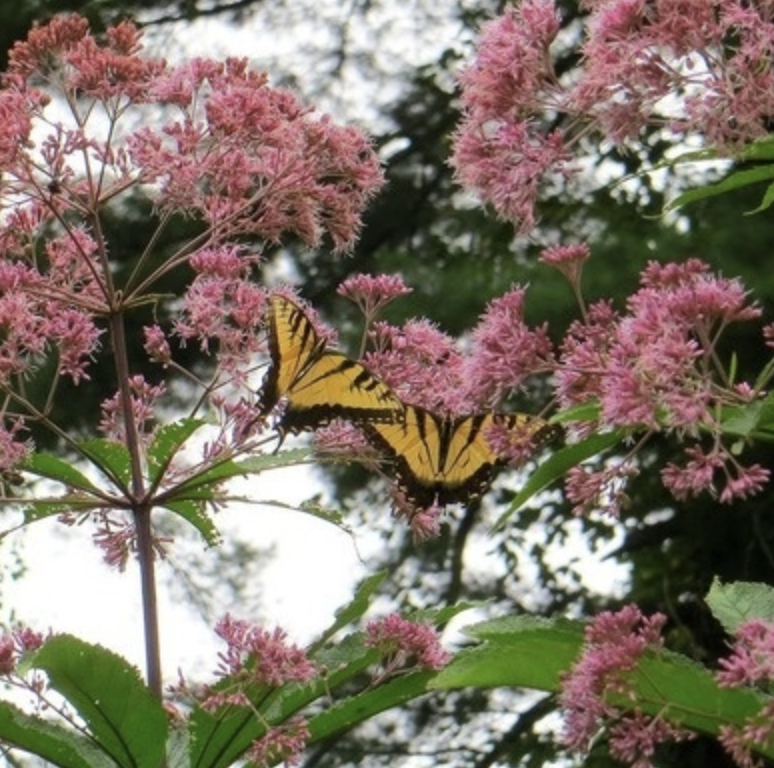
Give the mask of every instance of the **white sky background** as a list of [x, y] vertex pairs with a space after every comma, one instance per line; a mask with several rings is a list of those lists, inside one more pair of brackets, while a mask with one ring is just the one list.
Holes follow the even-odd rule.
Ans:
[[[70, 631], [88, 641], [104, 644], [144, 668], [139, 581], [134, 564], [123, 574], [110, 571], [101, 561], [101, 554], [90, 542], [90, 526], [63, 532], [52, 520], [31, 525], [19, 536], [28, 573], [18, 581], [1, 581], [0, 621], [22, 620], [40, 630]], [[367, 531], [357, 531], [354, 539], [334, 526], [304, 514], [261, 506], [218, 512], [216, 523], [225, 536], [235, 535], [275, 547], [275, 556], [260, 577], [265, 586], [260, 609], [268, 627], [280, 625], [299, 643], [307, 641], [331, 622], [334, 610], [350, 600], [353, 585], [369, 571], [359, 557], [379, 545]], [[375, 119], [380, 107], [400, 93], [401, 73], [433, 61], [439, 50], [462, 43], [460, 28], [446, 20], [444, 3], [416, 1], [399, 6], [393, 18], [384, 17], [377, 2], [365, 28], [352, 25], [350, 33], [353, 50], [373, 54], [372, 69], [386, 72], [384, 82], [363, 77], [355, 68], [345, 71], [343, 80], [320, 106], [337, 112], [337, 119], [367, 125]], [[166, 28], [153, 33], [169, 59], [181, 45], [189, 56], [248, 55], [256, 68], [268, 70], [274, 81], [286, 79], [288, 70], [303, 78], [307, 51], [326, 47], [325, 25], [301, 9], [308, 4], [298, 3], [298, 18], [280, 20], [281, 9], [267, 12], [276, 16], [273, 27], [269, 18], [236, 29], [212, 19], [202, 20], [183, 30]], [[167, 588], [168, 567], [163, 562], [158, 565], [163, 662], [167, 682], [175, 680], [177, 668], [206, 675], [213, 668], [219, 645], [208, 628], [179, 597], [172, 596]], [[279, 500], [288, 504], [300, 503], [324, 489], [306, 467], [269, 472], [260, 477], [260, 498]], [[626, 573], [610, 564], [587, 569], [584, 578], [596, 584], [617, 585]], [[493, 566], [489, 539], [481, 538], [467, 555], [475, 558], [483, 573]], [[578, 535], [577, 546], [555, 553], [559, 562], [581, 555], [585, 546]], [[330, 16], [343, 13], [340, 3], [317, 2], [313, 7]], [[419, 21], [411, 14], [421, 8], [433, 18]], [[290, 65], [275, 77], [274, 60]], [[242, 618], [251, 618], [232, 606], [223, 606]], [[530, 573], [524, 573], [525, 588], [530, 588]]]

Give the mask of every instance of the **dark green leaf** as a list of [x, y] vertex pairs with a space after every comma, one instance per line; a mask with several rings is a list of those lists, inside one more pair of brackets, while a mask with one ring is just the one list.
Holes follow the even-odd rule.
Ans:
[[89, 479], [73, 466], [72, 462], [66, 462], [55, 456], [47, 453], [33, 452], [26, 457], [20, 468], [36, 475], [50, 479], [69, 487], [79, 489], [89, 493], [97, 488]]
[[[445, 689], [468, 687], [524, 687], [554, 693], [559, 693], [562, 675], [568, 672], [583, 648], [582, 624], [561, 620], [537, 620], [530, 617], [510, 617], [465, 629], [466, 633], [483, 640], [483, 644], [463, 651], [430, 683], [430, 687]], [[645, 655], [631, 675], [635, 697], [623, 696], [612, 701], [623, 710], [635, 706], [647, 714], [659, 715], [670, 721], [710, 735], [717, 735], [720, 724], [742, 725], [746, 719], [757, 713], [765, 699], [751, 689], [721, 688], [708, 670], [680, 655], [663, 651]], [[773, 750], [762, 753], [772, 756]]]
[[122, 768], [158, 768], [164, 757], [166, 747], [167, 719], [162, 707], [142, 681], [137, 670], [116, 654], [101, 647], [88, 644], [70, 635], [57, 635], [48, 640], [32, 659], [32, 666], [42, 670], [47, 674], [52, 687], [64, 697], [85, 722], [96, 745]]
[[206, 424], [203, 420], [193, 419], [185, 419], [163, 426], [156, 434], [148, 450], [149, 479], [154, 484], [159, 482], [160, 478], [176, 454], [185, 443], [198, 429]]
[[349, 730], [360, 723], [386, 710], [398, 707], [427, 693], [429, 682], [433, 680], [436, 673], [429, 671], [413, 672], [394, 679], [385, 684], [348, 698], [324, 709], [321, 713], [309, 719], [310, 743], [322, 740]]
[[115, 441], [104, 439], [93, 439], [79, 443], [78, 447], [101, 472], [123, 490], [129, 489], [132, 471], [130, 454], [126, 446]]
[[204, 502], [191, 499], [168, 501], [163, 506], [181, 517], [193, 526], [200, 534], [208, 546], [217, 546], [221, 540], [220, 534], [207, 511]]
[[[774, 164], [766, 164], [749, 169], [733, 172], [717, 183], [690, 190], [680, 195], [664, 206], [664, 213], [668, 213], [695, 202], [737, 190], [750, 185], [774, 179]], [[762, 210], [762, 205], [754, 210], [757, 211]]]
[[551, 454], [531, 475], [521, 490], [512, 501], [508, 508], [497, 521], [493, 528], [494, 532], [500, 530], [511, 516], [532, 497], [566, 474], [569, 469], [621, 442], [626, 434], [625, 430], [615, 430], [611, 432], [591, 435], [580, 442], [565, 447]]
[[5, 748], [14, 747], [34, 755], [48, 763], [63, 768], [115, 768], [115, 764], [86, 737], [72, 728], [31, 716], [9, 703], [3, 701], [0, 705], [0, 740]]

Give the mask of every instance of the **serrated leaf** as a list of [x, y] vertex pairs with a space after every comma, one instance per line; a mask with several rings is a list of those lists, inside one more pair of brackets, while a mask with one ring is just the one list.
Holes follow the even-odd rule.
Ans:
[[314, 454], [313, 450], [306, 448], [296, 448], [273, 453], [265, 453], [252, 455], [237, 462], [238, 466], [242, 469], [242, 473], [246, 475], [265, 471], [269, 469], [293, 466], [307, 462], [313, 458]]
[[86, 492], [97, 490], [96, 486], [70, 462], [66, 462], [54, 455], [48, 453], [34, 452], [27, 456], [20, 466], [22, 470], [28, 471], [38, 476], [52, 480], [72, 488], [76, 488]]
[[57, 635], [48, 640], [34, 656], [32, 665], [46, 673], [52, 687], [63, 696], [86, 723], [95, 744], [118, 765], [124, 768], [158, 768], [164, 758], [166, 746], [167, 720], [164, 710], [143, 682], [138, 671], [121, 657], [102, 647], [86, 643], [70, 635]]
[[747, 438], [774, 438], [774, 400], [770, 394], [764, 399], [741, 405], [729, 406], [723, 409], [721, 425], [724, 434], [741, 436]]
[[58, 499], [48, 500], [35, 500], [25, 503], [23, 509], [24, 520], [25, 524], [36, 522], [55, 516], [70, 512], [77, 513], [104, 507], [104, 501], [93, 497], [85, 498], [81, 496], [64, 496]]
[[741, 624], [754, 619], [758, 619], [770, 623], [774, 622], [774, 590], [771, 586], [764, 583], [742, 582], [735, 582], [725, 585], [716, 577], [705, 599], [713, 615], [729, 634], [734, 634]]
[[131, 458], [128, 450], [124, 444], [115, 441], [99, 438], [81, 442], [77, 446], [101, 472], [123, 490], [128, 490], [131, 480]]
[[428, 684], [434, 678], [436, 673], [429, 671], [422, 671], [407, 674], [394, 679], [383, 685], [348, 698], [327, 707], [321, 713], [309, 719], [310, 744], [326, 739], [349, 730], [368, 719], [380, 713], [400, 706], [428, 693]]
[[443, 688], [516, 686], [555, 692], [559, 690], [560, 679], [579, 655], [583, 641], [583, 628], [579, 623], [561, 622], [530, 617], [508, 617], [495, 621], [486, 622], [464, 628], [465, 634], [486, 642], [460, 652], [449, 665], [439, 672], [432, 684], [434, 688]]
[[[320, 669], [327, 671], [324, 676], [305, 684], [290, 684], [267, 695], [265, 686], [257, 686], [254, 691], [245, 691], [260, 717], [248, 709], [227, 708], [214, 713], [198, 709], [193, 712], [190, 719], [191, 768], [226, 768], [241, 758], [252, 743], [266, 732], [266, 725], [283, 722], [316, 700], [329, 697], [336, 688], [348, 685], [379, 660], [381, 654], [375, 649], [365, 647], [362, 633], [357, 633], [317, 652], [313, 658]], [[215, 690], [227, 690], [234, 685], [230, 678], [224, 678], [214, 686]]]
[[26, 713], [10, 703], [2, 702], [0, 706], [0, 738], [4, 751], [10, 748], [15, 748], [36, 756], [47, 763], [62, 768], [115, 768], [115, 764], [86, 737], [71, 728]]
[[359, 583], [356, 588], [353, 599], [346, 605], [336, 610], [334, 622], [325, 630], [312, 646], [313, 650], [319, 646], [345, 627], [359, 620], [368, 609], [373, 596], [387, 577], [388, 572], [383, 570], [368, 577]]
[[149, 447], [147, 455], [149, 470], [149, 478], [152, 483], [157, 483], [176, 454], [188, 439], [200, 428], [207, 423], [201, 419], [183, 419], [166, 425], [159, 429]]
[[[569, 671], [583, 649], [583, 628], [580, 623], [563, 620], [555, 621], [513, 617], [505, 621], [466, 628], [466, 633], [486, 640], [483, 644], [463, 651], [429, 683], [430, 688], [447, 689], [467, 687], [524, 687], [554, 693], [560, 692], [562, 676]], [[721, 688], [709, 670], [678, 654], [662, 651], [646, 654], [630, 674], [634, 695], [611, 698], [610, 702], [624, 710], [635, 707], [647, 714], [660, 716], [674, 723], [716, 736], [721, 725], [726, 723], [738, 726], [757, 713], [767, 698], [747, 688]], [[771, 758], [774, 749], [761, 752]]]
[[194, 527], [202, 537], [208, 546], [217, 546], [221, 540], [220, 534], [206, 510], [206, 505], [203, 500], [183, 499], [164, 502], [163, 507], [180, 516]]

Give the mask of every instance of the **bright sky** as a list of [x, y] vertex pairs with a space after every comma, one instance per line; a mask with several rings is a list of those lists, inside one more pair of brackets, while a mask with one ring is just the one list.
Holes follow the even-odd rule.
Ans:
[[[138, 570], [133, 562], [124, 574], [111, 570], [102, 562], [101, 553], [91, 542], [89, 525], [67, 530], [53, 521], [42, 521], [13, 536], [22, 537], [24, 562], [29, 569], [21, 580], [3, 582], [0, 621], [21, 620], [40, 631], [72, 632], [86, 641], [103, 644], [143, 668], [144, 664]], [[351, 598], [353, 584], [366, 573], [351, 536], [330, 524], [303, 513], [263, 506], [220, 511], [215, 521], [224, 536], [235, 535], [276, 547], [276, 554], [261, 576], [266, 586], [260, 610], [268, 626], [281, 625], [296, 642], [305, 643], [332, 622], [333, 612]], [[167, 680], [175, 678], [177, 667], [206, 674], [215, 665], [215, 653], [222, 647], [188, 605], [169, 595], [168, 582], [171, 571], [163, 562], [158, 565], [163, 664]], [[296, 467], [273, 471], [260, 478], [266, 497], [296, 504], [321, 489], [307, 468]], [[240, 618], [253, 619], [232, 606], [231, 610]]]

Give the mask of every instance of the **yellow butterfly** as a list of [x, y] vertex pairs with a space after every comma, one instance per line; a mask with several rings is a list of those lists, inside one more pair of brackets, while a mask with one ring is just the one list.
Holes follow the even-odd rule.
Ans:
[[317, 332], [308, 316], [298, 304], [286, 296], [276, 294], [270, 299], [268, 339], [271, 363], [259, 393], [258, 407], [262, 416], [268, 415], [283, 398], [286, 402], [284, 412], [277, 426], [281, 433], [289, 431], [295, 433], [325, 425], [337, 417], [356, 422], [390, 422], [402, 417], [403, 405], [388, 386], [368, 371], [365, 366], [337, 351], [326, 349], [326, 341]]
[[381, 424], [367, 421], [360, 426], [371, 443], [394, 462], [398, 485], [409, 501], [421, 508], [458, 502], [465, 502], [482, 494], [491, 483], [496, 468], [506, 462], [489, 446], [485, 434], [492, 425], [501, 425], [530, 441], [535, 450], [558, 434], [559, 428], [540, 418], [524, 414], [489, 413], [452, 417], [440, 417], [419, 407], [406, 405], [404, 419], [400, 422]]

